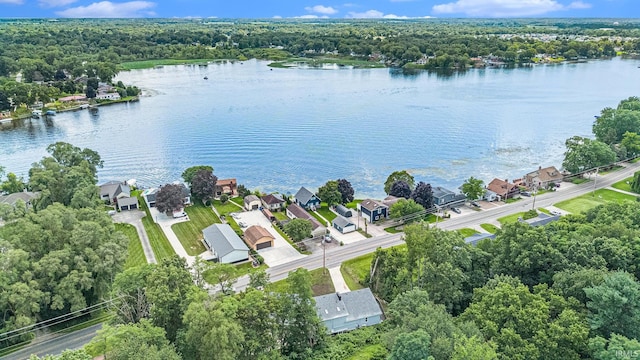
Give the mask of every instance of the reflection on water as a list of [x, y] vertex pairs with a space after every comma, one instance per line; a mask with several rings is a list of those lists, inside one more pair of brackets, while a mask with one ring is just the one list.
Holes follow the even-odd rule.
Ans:
[[146, 92], [139, 102], [101, 107], [96, 113], [87, 110], [59, 114], [49, 119], [28, 119], [0, 125], [0, 166], [25, 176], [31, 164], [46, 154], [46, 146], [59, 140], [99, 151], [106, 166], [98, 172], [101, 181], [136, 178], [142, 186], [154, 186], [179, 179], [183, 170], [191, 165], [211, 164], [219, 178], [232, 177], [251, 188], [292, 193], [303, 185], [313, 189], [330, 179], [346, 178], [352, 182], [358, 196], [382, 196], [382, 184], [389, 173], [399, 169], [411, 169], [417, 179], [454, 189], [471, 175], [489, 182], [493, 177], [516, 178], [541, 165], [561, 165], [565, 139], [574, 135], [590, 135], [594, 115], [607, 106], [615, 106], [620, 100], [636, 94], [640, 81], [639, 60], [613, 60], [587, 63], [507, 69], [472, 69], [461, 71], [411, 71], [400, 69], [352, 69], [348, 67], [323, 65], [323, 70], [269, 68], [266, 62], [255, 61], [218, 63], [207, 66], [166, 66], [162, 68], [124, 72], [116, 79], [139, 86]]

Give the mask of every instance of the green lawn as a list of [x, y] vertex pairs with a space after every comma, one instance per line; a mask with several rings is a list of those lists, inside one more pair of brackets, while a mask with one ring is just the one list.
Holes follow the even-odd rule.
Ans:
[[[315, 270], [309, 271], [311, 278], [311, 285], [313, 296], [317, 296], [335, 293], [335, 288], [331, 279], [328, 269], [324, 269], [326, 273], [323, 272], [323, 267]], [[267, 291], [278, 292], [286, 292], [288, 284], [286, 279], [275, 282], [271, 283], [267, 286]]]
[[361, 203], [364, 200], [362, 199], [354, 199], [352, 202], [348, 203], [344, 206], [348, 207], [346, 208], [357, 209], [357, 204]]
[[429, 223], [436, 223], [436, 221], [437, 219], [437, 222], [441, 222], [447, 219], [439, 216], [437, 216], [433, 214], [429, 214], [425, 217], [425, 221], [426, 221]]
[[315, 211], [313, 211], [309, 210], [308, 213], [314, 217], [318, 222], [324, 226], [326, 226], [326, 221]]
[[218, 200], [214, 200], [213, 203], [214, 206], [220, 215], [226, 215], [233, 212], [239, 212], [244, 211], [240, 208], [235, 204], [230, 201], [229, 201], [224, 204], [223, 204]]
[[241, 207], [244, 207], [244, 199], [240, 197], [236, 197], [228, 199]]
[[384, 229], [386, 232], [394, 234], [402, 232], [403, 230], [397, 228], [400, 226], [392, 226]]
[[158, 224], [154, 223], [143, 197], [138, 197], [141, 208], [146, 212], [146, 216], [142, 218], [142, 222], [148, 237], [152, 249], [156, 259], [159, 263], [162, 259], [176, 255], [175, 251], [169, 242], [164, 233]]
[[464, 238], [472, 236], [480, 232], [470, 228], [463, 228], [458, 230], [457, 230]]
[[285, 211], [274, 211], [276, 212], [272, 212], [272, 213], [276, 219], [281, 220], [279, 221], [284, 221], [289, 220], [289, 219], [286, 214]]
[[496, 220], [503, 226], [509, 223], [513, 223], [518, 221], [518, 218], [523, 217], [523, 215], [526, 213], [522, 212], [519, 212], [514, 214], [499, 218]]
[[537, 208], [538, 211], [544, 213], [548, 215], [551, 215], [550, 211], [544, 208]]
[[495, 234], [498, 230], [499, 228], [492, 224], [486, 223], [484, 223], [479, 226], [481, 227], [486, 231], [492, 234]]
[[120, 231], [124, 234], [129, 238], [128, 251], [128, 255], [125, 264], [125, 269], [126, 269], [146, 264], [147, 263], [141, 243], [140, 239], [134, 226], [129, 224], [116, 223], [115, 227], [117, 231]]
[[367, 275], [369, 274], [372, 261], [374, 257], [374, 253], [371, 253], [343, 262], [341, 266], [340, 270], [346, 283], [350, 290], [357, 290], [363, 288], [363, 284]]
[[521, 196], [516, 198], [509, 198], [505, 200], [506, 205], [507, 204], [516, 202], [522, 200]]
[[370, 234], [365, 232], [363, 228], [360, 228], [356, 230], [362, 235], [366, 237], [364, 238], [370, 238], [373, 236]]
[[620, 203], [626, 201], [636, 201], [637, 198], [634, 196], [607, 189], [595, 190], [595, 193], [590, 193], [571, 199], [554, 204], [557, 207], [570, 212], [577, 214], [598, 206], [610, 202], [616, 202]]
[[578, 185], [587, 182], [592, 181], [589, 179], [583, 178], [579, 177], [581, 178], [576, 178], [571, 181], [572, 183]]
[[613, 184], [612, 187], [617, 189], [629, 192], [633, 192], [633, 191], [630, 184], [633, 179], [633, 177], [629, 177]]
[[327, 207], [326, 203], [322, 203], [322, 205], [318, 210], [317, 208], [317, 212], [330, 222], [338, 216]]
[[185, 208], [185, 210], [189, 216], [189, 221], [174, 224], [172, 228], [187, 253], [192, 256], [198, 255], [207, 250], [206, 249], [202, 242], [202, 230], [207, 227], [215, 223], [220, 223], [220, 220], [210, 208], [205, 206], [200, 203]]
[[363, 360], [382, 359], [387, 357], [388, 351], [383, 344], [376, 344], [374, 345], [369, 345], [356, 350], [358, 352], [350, 356], [347, 360]]
[[602, 171], [599, 171], [600, 176], [601, 175], [605, 175], [619, 170], [625, 167], [618, 165], [616, 165], [610, 169]]

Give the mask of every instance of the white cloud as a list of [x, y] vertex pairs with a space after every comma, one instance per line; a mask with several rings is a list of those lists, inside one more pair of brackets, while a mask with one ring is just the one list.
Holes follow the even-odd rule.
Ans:
[[468, 16], [479, 17], [507, 17], [530, 16], [540, 15], [556, 11], [571, 9], [583, 9], [591, 6], [579, 0], [574, 2], [570, 5], [566, 6], [555, 0], [456, 0], [458, 1], [433, 6], [432, 11], [438, 14], [464, 14]]
[[282, 16], [278, 15], [276, 15], [272, 17], [274, 18], [272, 19], [282, 19]]
[[328, 15], [336, 14], [339, 11], [334, 8], [329, 6], [318, 5], [316, 5], [312, 7], [305, 7], [305, 10], [309, 12]]
[[78, 0], [39, 0], [38, 3], [41, 7], [60, 7], [68, 5], [73, 3], [77, 1]]
[[312, 14], [306, 14], [308, 15], [296, 16], [292, 18], [303, 19], [317, 19], [322, 18], [320, 19], [325, 19], [329, 18], [329, 17], [325, 15], [321, 16], [316, 15]]
[[385, 14], [377, 10], [367, 10], [369, 11], [361, 12], [350, 12], [348, 13], [348, 17], [353, 18], [382, 18]]
[[409, 17], [405, 16], [400, 16], [393, 14], [387, 14], [382, 16], [384, 17], [382, 18], [389, 19], [409, 19]]
[[151, 10], [157, 3], [146, 1], [132, 1], [119, 3], [115, 3], [110, 1], [101, 1], [85, 6], [80, 6], [56, 12], [56, 14], [62, 17], [79, 18], [130, 18], [150, 16], [155, 16], [156, 14]]
[[0, 0], [0, 4], [10, 4], [19, 5], [23, 4], [24, 0]]

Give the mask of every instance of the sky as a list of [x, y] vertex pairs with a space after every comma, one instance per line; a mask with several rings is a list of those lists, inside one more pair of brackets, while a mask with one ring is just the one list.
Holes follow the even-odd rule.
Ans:
[[145, 0], [125, 1], [65, 0], [0, 0], [0, 18], [20, 17], [25, 18], [132, 18], [146, 17], [167, 18], [407, 18], [445, 18], [449, 17], [462, 18], [528, 17], [593, 17], [636, 18], [640, 17], [640, 0], [341, 0], [237, 0]]

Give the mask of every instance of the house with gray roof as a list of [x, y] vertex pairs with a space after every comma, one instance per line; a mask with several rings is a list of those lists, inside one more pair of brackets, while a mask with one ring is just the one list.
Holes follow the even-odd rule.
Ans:
[[100, 198], [108, 204], [117, 206], [118, 210], [130, 210], [137, 209], [139, 205], [137, 197], [131, 195], [131, 189], [127, 182], [110, 181], [99, 186], [100, 190]]
[[357, 205], [358, 210], [361, 214], [363, 218], [367, 219], [368, 222], [372, 223], [376, 221], [385, 219], [388, 217], [388, 213], [389, 207], [378, 201], [371, 199], [366, 199]]
[[155, 207], [156, 201], [156, 196], [159, 189], [155, 188], [150, 188], [152, 189], [147, 189], [143, 191], [141, 195], [144, 199], [146, 203], [148, 208]]
[[0, 195], [0, 204], [7, 204], [15, 207], [18, 201], [19, 200], [23, 201], [27, 207], [32, 207], [32, 201], [40, 194], [32, 192], [25, 191], [21, 191], [23, 192], [19, 192], [6, 195]]
[[310, 191], [304, 187], [301, 187], [294, 197], [295, 199], [295, 203], [305, 209], [314, 209], [320, 206], [321, 200], [314, 194]]
[[534, 227], [547, 225], [547, 224], [551, 222], [556, 221], [560, 218], [560, 215], [550, 215], [543, 213], [539, 213], [537, 217], [523, 221]]
[[263, 197], [262, 196], [261, 201], [264, 207], [270, 211], [278, 211], [284, 208], [285, 200], [278, 194], [269, 194]]
[[312, 236], [320, 236], [326, 234], [326, 227], [321, 224], [320, 222], [299, 205], [294, 203], [289, 205], [286, 210], [286, 215], [291, 219], [299, 218], [300, 219], [304, 219], [310, 221], [312, 226]]
[[357, 230], [357, 226], [354, 222], [349, 219], [339, 215], [332, 221], [332, 226], [339, 231], [344, 234], [352, 232]]
[[247, 210], [257, 210], [261, 207], [261, 202], [259, 198], [255, 195], [251, 194], [244, 197], [244, 208]]
[[219, 263], [234, 263], [246, 260], [249, 258], [249, 249], [243, 241], [228, 224], [214, 224], [202, 230], [205, 245], [210, 249]]
[[439, 187], [433, 187], [432, 192], [433, 202], [435, 206], [452, 206], [459, 205], [464, 203], [466, 199], [465, 195], [461, 194], [457, 194], [452, 191], [445, 188]]
[[369, 288], [362, 289], [345, 293], [337, 293], [314, 297], [316, 305], [316, 312], [324, 324], [330, 334], [353, 330], [361, 327], [375, 325], [381, 323], [383, 319], [383, 311]]

